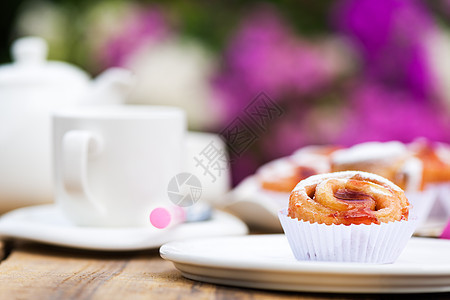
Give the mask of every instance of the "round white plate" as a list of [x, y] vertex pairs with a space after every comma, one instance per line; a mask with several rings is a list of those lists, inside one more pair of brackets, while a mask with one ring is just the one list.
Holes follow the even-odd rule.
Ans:
[[180, 224], [171, 228], [159, 229], [152, 227], [109, 228], [93, 227], [78, 227], [69, 222], [62, 214], [56, 205], [39, 205], [18, 209], [3, 215], [0, 219], [0, 236], [19, 238], [61, 246], [94, 250], [119, 251], [158, 248], [163, 244], [172, 241], [190, 238], [232, 235], [242, 235], [248, 232], [246, 225], [234, 216], [220, 211], [214, 211], [211, 219], [206, 221]]
[[285, 235], [254, 235], [241, 237], [223, 237], [173, 242], [163, 245], [160, 250], [161, 256], [165, 259], [173, 262], [186, 278], [213, 283], [254, 288], [295, 291], [347, 293], [405, 293], [446, 292], [450, 291], [450, 241], [426, 238], [412, 238], [398, 260], [393, 264], [378, 265], [374, 264], [297, 261], [292, 254]]

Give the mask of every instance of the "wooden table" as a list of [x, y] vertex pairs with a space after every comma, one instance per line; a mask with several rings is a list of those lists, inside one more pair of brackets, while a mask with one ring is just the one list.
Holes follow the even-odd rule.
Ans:
[[[0, 299], [331, 299], [379, 299], [380, 295], [352, 295], [330, 294], [294, 293], [238, 288], [197, 282], [183, 278], [170, 262], [161, 259], [157, 250], [119, 253], [99, 252], [94, 252], [43, 245], [31, 242], [15, 241], [0, 242], [0, 256], [2, 260], [0, 266]], [[449, 299], [450, 293], [424, 296], [427, 298], [440, 299]]]

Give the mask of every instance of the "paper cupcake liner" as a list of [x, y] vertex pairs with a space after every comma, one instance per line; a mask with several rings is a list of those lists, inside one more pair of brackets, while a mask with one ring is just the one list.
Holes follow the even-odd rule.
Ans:
[[287, 209], [282, 209], [278, 214], [281, 224], [286, 235], [292, 251], [297, 260], [318, 261], [350, 262], [371, 263], [379, 264], [392, 263], [398, 258], [416, 228], [417, 218], [411, 218], [407, 221], [401, 221], [386, 223], [367, 225], [330, 225], [315, 223], [311, 223], [290, 218], [287, 214]]
[[431, 210], [435, 203], [438, 197], [439, 190], [435, 188], [427, 188], [426, 190], [418, 192], [407, 192], [406, 195], [411, 205], [411, 211], [410, 213], [417, 217], [417, 227], [421, 226], [428, 218], [430, 214]]
[[450, 183], [443, 183], [441, 184], [436, 184], [430, 187], [430, 189], [432, 189], [436, 190], [437, 194], [438, 201], [444, 209], [445, 211], [445, 215], [444, 217], [448, 218], [450, 215]]

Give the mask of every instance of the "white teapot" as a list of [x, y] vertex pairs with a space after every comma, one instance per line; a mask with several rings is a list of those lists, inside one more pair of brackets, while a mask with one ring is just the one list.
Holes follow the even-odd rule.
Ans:
[[0, 212], [27, 205], [52, 202], [53, 198], [53, 184], [51, 138], [51, 111], [60, 108], [80, 105], [99, 104], [116, 104], [123, 103], [125, 95], [133, 81], [129, 71], [121, 69], [109, 69], [92, 81], [87, 73], [67, 63], [46, 60], [47, 54], [47, 45], [44, 39], [33, 37], [27, 37], [17, 40], [12, 47], [13, 63], [0, 66]]

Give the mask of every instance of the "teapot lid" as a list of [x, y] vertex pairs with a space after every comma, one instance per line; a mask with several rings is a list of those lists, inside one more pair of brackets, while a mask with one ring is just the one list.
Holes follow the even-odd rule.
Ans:
[[13, 63], [0, 66], [0, 86], [5, 85], [23, 85], [46, 84], [59, 86], [64, 85], [71, 86], [86, 85], [90, 79], [87, 73], [76, 67], [67, 63], [55, 61], [47, 61], [48, 45], [44, 39], [37, 37], [25, 37], [19, 39], [14, 42], [11, 49], [13, 59]]

